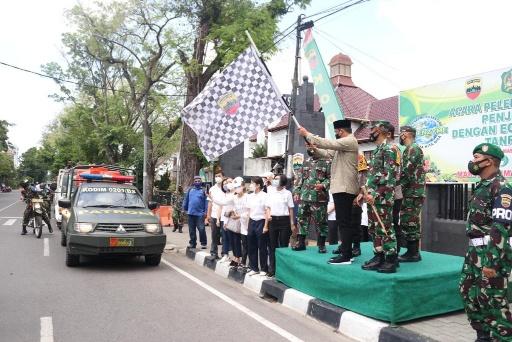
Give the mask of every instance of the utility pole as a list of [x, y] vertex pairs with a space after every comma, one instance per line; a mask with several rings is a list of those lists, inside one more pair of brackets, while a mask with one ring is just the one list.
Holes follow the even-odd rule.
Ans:
[[[302, 18], [305, 14], [300, 14], [297, 19], [296, 30], [296, 43], [295, 60], [294, 73], [292, 82], [291, 105], [292, 114], [295, 116], [297, 112], [297, 93], [299, 84], [298, 75], [298, 70], [301, 57], [300, 58], [301, 38], [301, 31], [305, 30], [314, 26], [313, 21], [302, 23]], [[295, 128], [297, 127], [292, 127], [293, 120], [289, 116], [286, 143], [285, 161], [286, 165], [284, 165], [286, 172], [286, 176], [291, 179], [292, 173], [292, 168], [290, 155], [293, 154], [293, 144], [295, 133]]]

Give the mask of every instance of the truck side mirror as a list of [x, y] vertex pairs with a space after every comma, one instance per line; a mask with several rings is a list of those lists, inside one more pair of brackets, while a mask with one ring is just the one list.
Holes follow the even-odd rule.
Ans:
[[59, 199], [58, 203], [59, 205], [59, 207], [69, 209], [67, 208], [71, 208], [71, 200], [66, 198], [67, 199]]

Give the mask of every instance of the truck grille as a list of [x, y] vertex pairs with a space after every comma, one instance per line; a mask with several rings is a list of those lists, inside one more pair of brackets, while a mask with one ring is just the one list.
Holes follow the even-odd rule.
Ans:
[[141, 224], [131, 224], [127, 223], [127, 224], [105, 223], [100, 223], [96, 225], [95, 231], [111, 232], [115, 232], [121, 224], [126, 231], [127, 232], [131, 232], [144, 231], [144, 226]]

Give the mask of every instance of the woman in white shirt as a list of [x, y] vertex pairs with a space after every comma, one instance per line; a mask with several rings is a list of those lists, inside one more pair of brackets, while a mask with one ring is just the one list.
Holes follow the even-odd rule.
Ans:
[[234, 255], [240, 255], [236, 260], [238, 267], [245, 267], [247, 259], [248, 251], [247, 237], [249, 217], [248, 196], [245, 192], [245, 186], [241, 177], [237, 177], [233, 183], [235, 196], [233, 198], [234, 215], [232, 218], [240, 221], [240, 231], [236, 235], [234, 232], [231, 239], [233, 252]]
[[248, 241], [248, 248], [250, 267], [251, 271], [247, 274], [251, 276], [261, 272], [262, 275], [266, 275], [268, 271], [268, 264], [267, 260], [268, 256], [268, 234], [264, 234], [263, 230], [265, 223], [265, 204], [267, 195], [263, 190], [264, 185], [261, 177], [252, 177], [250, 187], [253, 193], [249, 195], [247, 203], [248, 203], [249, 213], [248, 212], [249, 219], [247, 239]]
[[263, 231], [265, 234], [268, 230], [269, 238], [269, 256], [270, 264], [268, 276], [272, 277], [275, 273], [275, 249], [279, 247], [287, 247], [289, 243], [291, 232], [296, 230], [294, 223], [294, 215], [293, 211], [294, 205], [293, 198], [291, 192], [285, 188], [287, 181], [287, 177], [284, 175], [278, 175], [272, 182], [276, 190], [267, 194], [266, 205], [266, 217], [265, 226]]

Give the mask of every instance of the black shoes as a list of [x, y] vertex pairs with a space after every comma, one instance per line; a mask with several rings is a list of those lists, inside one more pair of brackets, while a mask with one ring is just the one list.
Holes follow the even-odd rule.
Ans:
[[361, 249], [358, 247], [354, 247], [352, 250], [352, 256], [355, 257], [360, 256], [361, 254]]
[[477, 330], [477, 340], [476, 338], [475, 342], [490, 342], [492, 341], [489, 332], [485, 332], [482, 330]]
[[26, 235], [27, 233], [26, 227], [24, 226], [23, 225], [21, 235]]
[[51, 226], [48, 226], [49, 233], [53, 233], [53, 230]]
[[337, 265], [348, 265], [352, 263], [352, 259], [343, 255], [344, 254], [338, 254], [340, 255], [331, 258], [328, 262], [328, 264]]
[[421, 256], [419, 252], [419, 240], [414, 240], [416, 241], [407, 241], [407, 252], [397, 258], [401, 262], [417, 262], [421, 261]]
[[366, 262], [362, 265], [362, 269], [365, 270], [378, 270], [381, 266], [384, 263], [385, 259], [384, 253], [376, 253], [374, 257]]
[[382, 273], [396, 273], [397, 263], [397, 254], [391, 254], [393, 255], [388, 255], [385, 257], [385, 261], [381, 264], [377, 271], [377, 272]]
[[341, 243], [336, 249], [332, 251], [332, 254], [341, 254]]
[[324, 254], [327, 253], [326, 246], [325, 248], [326, 237], [324, 236], [318, 236], [317, 241], [318, 249], [318, 253]]
[[298, 240], [298, 244], [291, 249], [294, 251], [302, 251], [306, 250], [305, 239], [306, 238], [305, 235], [299, 235], [301, 234], [297, 235]]

